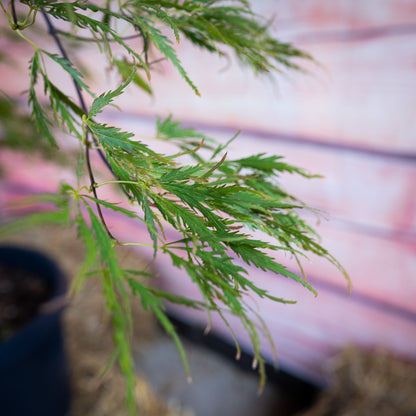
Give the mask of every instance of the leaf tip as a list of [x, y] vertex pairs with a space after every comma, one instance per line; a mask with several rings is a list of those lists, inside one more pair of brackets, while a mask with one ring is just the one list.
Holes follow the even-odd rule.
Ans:
[[265, 383], [261, 383], [258, 388], [257, 391], [257, 395], [260, 396], [261, 396], [264, 390], [265, 385], [263, 384]]

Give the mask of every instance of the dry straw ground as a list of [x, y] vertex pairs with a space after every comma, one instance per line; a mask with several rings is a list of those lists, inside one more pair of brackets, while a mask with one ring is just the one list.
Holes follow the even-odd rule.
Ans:
[[354, 347], [348, 347], [334, 360], [331, 366], [331, 384], [328, 390], [323, 392], [316, 405], [301, 416], [416, 416], [416, 365], [394, 357], [386, 351], [370, 350], [365, 350]]

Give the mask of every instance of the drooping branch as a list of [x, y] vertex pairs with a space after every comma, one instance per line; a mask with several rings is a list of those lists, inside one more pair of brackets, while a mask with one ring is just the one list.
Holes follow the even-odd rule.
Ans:
[[[86, 130], [84, 139], [85, 147], [85, 155], [90, 183], [91, 189], [95, 198], [98, 199], [96, 188], [96, 183], [91, 163], [90, 151], [91, 147], [91, 142], [90, 138], [91, 136], [96, 147], [101, 159], [114, 176], [114, 174], [111, 167], [102, 150], [98, 148], [98, 143], [94, 137], [90, 134], [89, 130]], [[53, 38], [62, 56], [69, 62], [68, 56], [58, 36], [55, 28], [48, 15], [42, 9], [42, 15], [43, 15], [47, 25], [49, 33]], [[85, 114], [87, 114], [88, 110], [81, 90], [78, 84], [72, 76], [72, 80], [78, 97], [80, 105]], [[105, 221], [100, 204], [96, 203], [96, 206], [99, 217], [109, 237], [116, 240], [109, 229]]]

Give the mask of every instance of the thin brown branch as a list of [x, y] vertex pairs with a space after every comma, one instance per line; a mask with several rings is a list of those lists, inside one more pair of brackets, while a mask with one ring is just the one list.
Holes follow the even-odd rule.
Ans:
[[[89, 176], [91, 188], [94, 198], [98, 200], [98, 197], [96, 189], [96, 182], [94, 176], [90, 158], [90, 148], [91, 142], [89, 139], [89, 134], [87, 131], [85, 139], [85, 157], [87, 165], [87, 168]], [[96, 205], [97, 211], [101, 222], [110, 238], [117, 241], [109, 229], [104, 218], [100, 205], [97, 201]]]
[[[96, 184], [90, 158], [90, 151], [91, 145], [90, 134], [87, 130], [84, 138], [85, 144], [85, 157], [90, 181], [91, 189], [95, 198], [98, 199], [96, 188]], [[46, 21], [50, 35], [52, 36], [63, 57], [69, 61], [68, 56], [58, 36], [55, 28], [50, 20], [48, 15], [42, 10], [42, 13]], [[80, 88], [73, 77], [72, 79], [81, 107], [85, 114], [87, 114], [88, 110]], [[99, 203], [97, 201], [96, 206], [99, 217], [109, 237], [116, 240], [109, 229], [107, 225]], [[110, 171], [114, 174], [110, 165], [101, 149], [97, 149], [101, 158]], [[99, 146], [94, 137], [92, 138], [96, 146]]]

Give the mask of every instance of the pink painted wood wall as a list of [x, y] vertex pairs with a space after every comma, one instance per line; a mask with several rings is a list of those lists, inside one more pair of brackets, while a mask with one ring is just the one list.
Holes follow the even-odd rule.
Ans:
[[[277, 296], [299, 299], [295, 306], [258, 302], [257, 307], [272, 333], [281, 366], [313, 382], [323, 383], [325, 362], [348, 343], [388, 349], [401, 356], [416, 359], [416, 112], [416, 5], [410, 1], [386, 2], [332, 1], [262, 1], [255, 3], [259, 11], [269, 16], [276, 15], [275, 31], [277, 35], [306, 49], [320, 64], [308, 66], [309, 75], [288, 74], [274, 80], [259, 80], [242, 70], [236, 69], [219, 72], [224, 64], [204, 55], [196, 60], [194, 52], [184, 46], [183, 58], [202, 93], [202, 99], [183, 93], [181, 84], [167, 67], [156, 92], [164, 98], [154, 106], [163, 113], [175, 107], [175, 115], [218, 136], [231, 137], [239, 127], [244, 131], [232, 148], [233, 156], [263, 151], [283, 155], [291, 162], [323, 175], [325, 179], [309, 181], [290, 176], [283, 178], [286, 187], [311, 205], [328, 212], [328, 221], [323, 221], [319, 228], [324, 243], [347, 269], [353, 282], [352, 295], [348, 296], [345, 282], [332, 266], [314, 258], [305, 264], [311, 282], [319, 291], [317, 299], [290, 281], [251, 270], [251, 278], [261, 280]], [[183, 276], [160, 261], [161, 282], [164, 288], [193, 295], [196, 291]], [[206, 322], [206, 317], [181, 308], [173, 310], [186, 319]], [[213, 328], [231, 339], [224, 325], [214, 316]], [[236, 331], [247, 347], [250, 343], [241, 328]], [[264, 353], [271, 360], [273, 350], [264, 343]], [[149, 116], [154, 110], [151, 106], [141, 112]], [[282, 258], [283, 263], [295, 268], [290, 259]]]
[[[244, 131], [232, 149], [234, 155], [263, 151], [284, 155], [289, 161], [324, 175], [324, 179], [309, 181], [289, 176], [284, 178], [285, 186], [310, 204], [328, 212], [328, 221], [323, 221], [319, 228], [324, 243], [347, 269], [353, 282], [352, 294], [348, 297], [345, 282], [333, 267], [315, 258], [305, 264], [311, 282], [319, 291], [317, 299], [289, 281], [251, 270], [251, 278], [261, 280], [275, 295], [298, 299], [295, 307], [258, 301], [257, 306], [270, 330], [276, 345], [280, 365], [302, 377], [318, 383], [323, 382], [324, 366], [328, 359], [348, 343], [385, 348], [401, 356], [416, 359], [416, 30], [416, 3], [409, 1], [387, 2], [371, 1], [264, 1], [254, 2], [257, 9], [268, 16], [276, 15], [275, 28], [277, 35], [306, 49], [320, 64], [308, 66], [309, 75], [289, 74], [271, 81], [258, 79], [239, 69], [218, 73], [221, 66], [209, 57], [201, 56], [195, 69], [195, 54], [184, 47], [185, 63], [192, 64], [192, 75], [202, 91], [202, 99], [182, 94], [180, 82], [174, 82], [167, 68], [160, 90], [175, 90], [157, 106], [163, 111], [176, 107], [175, 114], [190, 123], [195, 122], [214, 134], [229, 137], [240, 127]], [[165, 264], [161, 266], [162, 287], [193, 295], [194, 288], [180, 275], [171, 280], [175, 271]], [[187, 319], [205, 322], [206, 318], [181, 308], [174, 311]], [[227, 336], [228, 331], [215, 316], [213, 327]], [[239, 338], [249, 345], [245, 332], [238, 330]], [[264, 352], [270, 360], [273, 352], [265, 343]], [[290, 259], [282, 260], [291, 267], [296, 267]]]
[[[275, 295], [299, 300], [296, 305], [282, 305], [256, 301], [255, 305], [267, 324], [276, 345], [280, 366], [315, 383], [323, 383], [325, 362], [348, 343], [388, 349], [401, 356], [416, 360], [416, 25], [416, 2], [409, 0], [388, 1], [328, 0], [255, 1], [255, 9], [267, 16], [276, 16], [273, 29], [280, 38], [294, 43], [311, 54], [319, 64], [308, 64], [309, 74], [287, 73], [273, 79], [255, 77], [237, 65], [230, 68], [225, 60], [195, 51], [185, 42], [180, 45], [180, 57], [190, 76], [200, 89], [202, 97], [196, 97], [170, 65], [163, 64], [161, 71], [153, 76], [154, 98], [129, 93], [119, 102], [129, 110], [125, 113], [109, 112], [108, 117], [145, 137], [152, 136], [154, 115], [165, 116], [173, 112], [174, 117], [220, 140], [226, 140], [241, 128], [242, 133], [229, 152], [234, 156], [263, 152], [284, 155], [289, 162], [323, 175], [323, 179], [310, 181], [286, 175], [281, 181], [287, 189], [309, 204], [327, 212], [327, 218], [318, 227], [325, 245], [349, 272], [353, 283], [351, 297], [341, 274], [332, 266], [313, 257], [304, 264], [311, 282], [319, 292], [318, 298], [286, 279], [250, 270], [251, 279], [260, 280]], [[32, 188], [52, 188], [59, 178], [49, 173], [52, 168], [45, 164], [16, 172], [0, 188], [2, 200]], [[174, 268], [162, 256], [156, 263], [159, 286], [194, 297], [196, 291], [189, 279]], [[13, 68], [2, 69], [0, 82], [11, 95], [21, 91], [22, 85]], [[129, 239], [143, 235], [143, 229], [112, 219], [119, 235]], [[173, 312], [190, 321], [206, 324], [206, 316], [181, 308], [172, 308]], [[115, 80], [111, 73], [89, 81], [98, 91]], [[228, 331], [215, 315], [212, 328], [231, 340]], [[248, 339], [237, 323], [233, 321], [239, 338], [245, 347], [249, 348]], [[100, 59], [92, 51], [81, 55], [94, 67]], [[271, 362], [274, 353], [265, 341], [263, 352]], [[289, 258], [281, 257], [282, 262], [295, 269], [297, 265]], [[58, 176], [70, 180], [70, 174], [63, 169]], [[9, 163], [15, 164], [17, 160], [3, 156]]]

